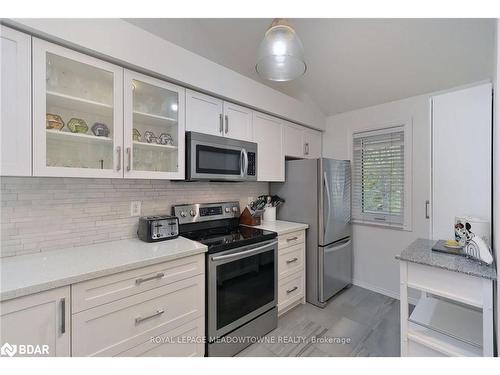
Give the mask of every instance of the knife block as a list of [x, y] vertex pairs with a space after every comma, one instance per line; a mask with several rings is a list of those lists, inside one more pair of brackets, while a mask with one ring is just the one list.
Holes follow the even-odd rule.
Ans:
[[239, 220], [241, 224], [245, 225], [256, 226], [261, 224], [261, 217], [259, 216], [252, 216], [248, 208], [246, 207], [240, 216]]

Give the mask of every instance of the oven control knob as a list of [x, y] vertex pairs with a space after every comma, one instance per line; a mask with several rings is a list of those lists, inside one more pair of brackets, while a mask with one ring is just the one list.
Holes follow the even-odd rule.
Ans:
[[237, 206], [233, 206], [232, 209], [232, 211], [235, 213], [239, 211], [237, 210], [239, 210]]
[[187, 215], [186, 211], [181, 211], [180, 214], [181, 217], [186, 217]]
[[228, 207], [226, 207], [225, 210], [226, 213], [229, 213], [230, 212], [230, 208]]
[[191, 209], [189, 213], [191, 214], [189, 215], [193, 217], [196, 216], [196, 211], [193, 209]]

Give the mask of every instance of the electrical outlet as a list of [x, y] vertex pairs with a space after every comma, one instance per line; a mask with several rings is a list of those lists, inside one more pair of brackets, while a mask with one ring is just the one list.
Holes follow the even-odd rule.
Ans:
[[141, 201], [132, 201], [130, 204], [130, 216], [140, 216], [141, 214]]

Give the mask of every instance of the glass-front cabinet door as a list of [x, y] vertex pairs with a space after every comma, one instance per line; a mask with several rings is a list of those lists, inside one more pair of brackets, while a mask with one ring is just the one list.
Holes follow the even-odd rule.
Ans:
[[123, 177], [123, 107], [122, 103], [123, 93], [123, 69], [107, 62], [34, 38], [33, 43], [33, 167], [34, 175], [41, 176], [86, 177]]
[[124, 173], [125, 177], [160, 179], [184, 179], [185, 172], [184, 163], [184, 134], [185, 128], [184, 117], [185, 89], [175, 85], [125, 69], [124, 80], [125, 85], [124, 94]]

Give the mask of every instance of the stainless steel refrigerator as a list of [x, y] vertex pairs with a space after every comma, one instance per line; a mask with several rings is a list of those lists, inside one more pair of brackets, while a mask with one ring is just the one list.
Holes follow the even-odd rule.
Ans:
[[351, 218], [351, 174], [350, 161], [322, 158], [305, 160], [287, 160], [285, 169], [286, 183], [271, 183], [271, 192], [285, 199], [285, 203], [278, 208], [277, 219], [306, 223], [310, 225], [307, 231], [306, 252], [306, 300], [317, 306], [324, 307], [328, 299], [352, 283], [352, 241]]

